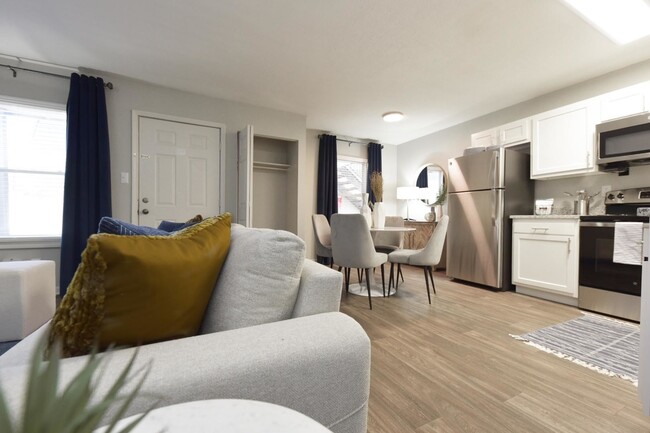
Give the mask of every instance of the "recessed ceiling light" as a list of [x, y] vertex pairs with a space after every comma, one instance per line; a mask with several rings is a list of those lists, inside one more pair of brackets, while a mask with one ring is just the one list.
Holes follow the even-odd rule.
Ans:
[[650, 34], [650, 6], [643, 0], [563, 0], [588, 22], [616, 43], [622, 45], [637, 40]]
[[385, 122], [397, 122], [403, 120], [405, 116], [404, 115], [403, 113], [394, 111], [396, 112], [388, 112], [383, 114], [382, 117]]

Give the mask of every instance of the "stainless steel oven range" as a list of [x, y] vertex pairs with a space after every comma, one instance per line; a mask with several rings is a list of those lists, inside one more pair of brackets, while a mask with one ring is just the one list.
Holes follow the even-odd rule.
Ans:
[[[625, 230], [633, 229], [631, 233], [648, 230], [648, 212], [650, 212], [650, 187], [612, 191], [605, 197], [606, 215], [581, 216], [580, 221], [579, 286], [578, 304], [579, 308], [636, 321], [640, 321], [640, 304], [642, 268], [640, 264], [619, 263], [622, 261], [614, 257], [614, 246], [617, 229], [620, 237], [631, 232], [620, 234]], [[631, 252], [636, 252], [633, 247], [640, 248], [643, 237], [623, 237], [623, 247], [632, 246]], [[633, 225], [623, 224], [619, 223], [637, 223]], [[644, 258], [639, 254], [638, 261]]]

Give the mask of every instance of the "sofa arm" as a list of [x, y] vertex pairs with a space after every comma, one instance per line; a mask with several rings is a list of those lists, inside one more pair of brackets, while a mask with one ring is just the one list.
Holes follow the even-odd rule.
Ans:
[[339, 311], [340, 305], [342, 286], [342, 274], [322, 265], [310, 260], [306, 259], [303, 266], [298, 294], [292, 315], [292, 317], [299, 317], [322, 313]]
[[[366, 432], [370, 363], [370, 341], [361, 326], [351, 318], [341, 313], [327, 313], [267, 324], [147, 345], [140, 348], [136, 360], [136, 369], [150, 363], [151, 369], [139, 395], [125, 416], [143, 412], [156, 400], [158, 407], [198, 400], [226, 398], [265, 401], [294, 409], [314, 419], [335, 432]], [[6, 393], [11, 411], [15, 415], [20, 409], [28, 366], [21, 365], [0, 368], [0, 382]], [[134, 347], [114, 351], [109, 357], [103, 378], [97, 385], [96, 390], [101, 396], [134, 353]], [[65, 385], [87, 360], [86, 356], [62, 360], [61, 386]]]

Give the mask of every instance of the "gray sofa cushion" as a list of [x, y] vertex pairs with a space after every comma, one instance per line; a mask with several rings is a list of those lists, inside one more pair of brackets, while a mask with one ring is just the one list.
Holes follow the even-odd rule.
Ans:
[[233, 223], [231, 231], [231, 241], [229, 253], [205, 313], [201, 330], [203, 334], [263, 324], [291, 318], [298, 292], [305, 254], [305, 244], [298, 236], [285, 231], [247, 228]]

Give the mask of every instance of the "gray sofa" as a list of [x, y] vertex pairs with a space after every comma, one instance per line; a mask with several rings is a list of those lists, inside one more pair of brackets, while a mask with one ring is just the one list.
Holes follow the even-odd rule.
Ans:
[[[150, 363], [151, 369], [140, 394], [126, 416], [141, 413], [156, 400], [158, 407], [196, 400], [230, 398], [259, 400], [292, 408], [316, 420], [336, 433], [361, 433], [366, 431], [369, 389], [370, 343], [366, 334], [357, 322], [338, 311], [341, 292], [341, 274], [311, 261], [302, 259], [297, 292], [290, 316], [284, 320], [199, 335], [191, 337], [140, 346], [136, 361], [138, 367]], [[0, 384], [8, 395], [11, 410], [17, 414], [25, 385], [26, 364], [35, 344], [49, 330], [47, 324], [0, 357]], [[256, 254], [260, 251], [247, 251], [252, 243], [238, 242], [236, 237], [245, 235], [250, 240], [256, 240], [257, 233], [241, 227], [233, 227], [231, 251], [238, 248], [236, 253], [229, 254], [212, 299], [228, 300], [219, 284], [231, 286], [237, 274], [250, 287], [250, 276], [240, 270], [242, 253]], [[111, 372], [119, 372], [134, 353], [134, 347], [114, 351], [109, 355], [106, 379], [111, 379]], [[62, 360], [63, 384], [86, 362], [86, 356]], [[267, 245], [278, 232], [258, 231], [263, 234], [256, 244]], [[258, 267], [275, 266], [274, 259], [267, 257]], [[98, 383], [99, 394], [108, 387], [105, 380]], [[219, 323], [226, 329], [228, 324]]]

